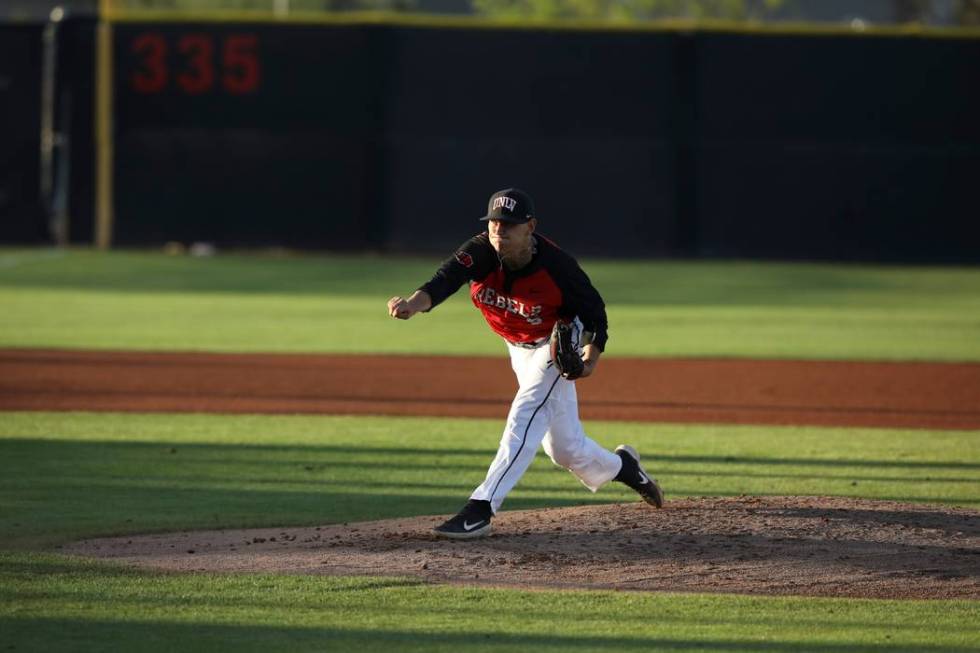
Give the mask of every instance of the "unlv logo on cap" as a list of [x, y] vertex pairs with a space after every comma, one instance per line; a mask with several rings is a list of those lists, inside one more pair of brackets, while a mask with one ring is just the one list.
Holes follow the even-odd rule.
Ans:
[[455, 259], [462, 265], [467, 268], [472, 267], [473, 263], [473, 259], [468, 253], [461, 251], [457, 251], [455, 254]]
[[517, 202], [515, 199], [504, 196], [494, 198], [492, 208], [491, 210], [495, 210], [499, 208], [504, 208], [509, 211], [513, 211], [516, 206]]

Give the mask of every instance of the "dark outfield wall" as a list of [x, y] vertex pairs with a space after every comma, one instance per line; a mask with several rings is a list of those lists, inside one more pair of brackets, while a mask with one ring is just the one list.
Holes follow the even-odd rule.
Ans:
[[116, 27], [116, 242], [123, 245], [202, 240], [228, 244], [442, 252], [475, 232], [489, 193], [512, 184], [530, 191], [538, 203], [542, 231], [578, 254], [935, 261], [980, 261], [980, 118], [980, 40], [889, 37], [652, 33], [277, 25], [125, 24]]
[[0, 25], [0, 242], [36, 242], [47, 237], [45, 223], [39, 203], [40, 165], [41, 37], [43, 26], [27, 24]]
[[369, 207], [382, 186], [372, 158], [372, 144], [383, 131], [381, 107], [384, 99], [377, 81], [380, 73], [374, 61], [381, 53], [366, 29], [317, 27], [120, 25], [116, 36], [116, 242], [122, 244], [201, 240], [227, 244], [282, 245], [357, 249], [377, 240]]
[[714, 35], [697, 38], [696, 95], [698, 152], [695, 172], [699, 253], [711, 256], [776, 256], [856, 259], [980, 261], [980, 93], [980, 40], [822, 37], [811, 38]]
[[[48, 207], [53, 198], [41, 198], [40, 164], [41, 93], [44, 25], [40, 24], [0, 24], [0, 243], [27, 243], [50, 242]], [[58, 27], [54, 119], [56, 132], [62, 136], [62, 146], [54, 151], [57, 192], [66, 200], [71, 241], [78, 243], [91, 242], [93, 231], [94, 142], [93, 133], [94, 20], [90, 18], [72, 18], [61, 23]], [[65, 175], [59, 177], [62, 167]]]
[[70, 240], [75, 243], [92, 243], [94, 230], [95, 144], [94, 127], [95, 69], [94, 62], [96, 23], [92, 16], [72, 17], [60, 25], [58, 38], [57, 75], [57, 103], [56, 122], [58, 130], [69, 137], [70, 147], [68, 153], [70, 174], [68, 205]]

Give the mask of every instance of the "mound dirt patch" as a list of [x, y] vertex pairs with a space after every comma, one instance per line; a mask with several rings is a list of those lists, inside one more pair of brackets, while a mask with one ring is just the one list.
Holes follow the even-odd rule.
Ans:
[[888, 598], [951, 598], [980, 599], [980, 511], [851, 499], [810, 497], [740, 497], [678, 500], [657, 511], [640, 503], [525, 511], [504, 511], [494, 520], [494, 533], [487, 538], [465, 542], [438, 539], [430, 531], [446, 517], [427, 517], [312, 527], [189, 532], [89, 540], [63, 548], [66, 553], [108, 559], [134, 566], [178, 571], [411, 576], [433, 582], [545, 588], [586, 588]]

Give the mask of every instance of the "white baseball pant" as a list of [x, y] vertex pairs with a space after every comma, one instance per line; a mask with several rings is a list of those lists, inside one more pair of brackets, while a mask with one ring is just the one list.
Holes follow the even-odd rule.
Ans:
[[471, 495], [471, 499], [489, 501], [495, 514], [507, 495], [529, 467], [540, 444], [555, 464], [567, 469], [593, 492], [616, 477], [621, 467], [620, 457], [600, 446], [587, 436], [579, 418], [575, 383], [562, 378], [550, 361], [550, 348], [547, 341], [533, 350], [508, 343], [512, 366], [520, 386], [512, 403], [498, 451], [484, 481]]

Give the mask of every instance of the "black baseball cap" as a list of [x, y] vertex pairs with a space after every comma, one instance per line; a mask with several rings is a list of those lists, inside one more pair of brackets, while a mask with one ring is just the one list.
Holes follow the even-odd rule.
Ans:
[[480, 218], [481, 221], [498, 220], [514, 223], [525, 223], [534, 217], [534, 207], [532, 199], [524, 192], [515, 188], [509, 188], [492, 194], [488, 203], [487, 215]]

